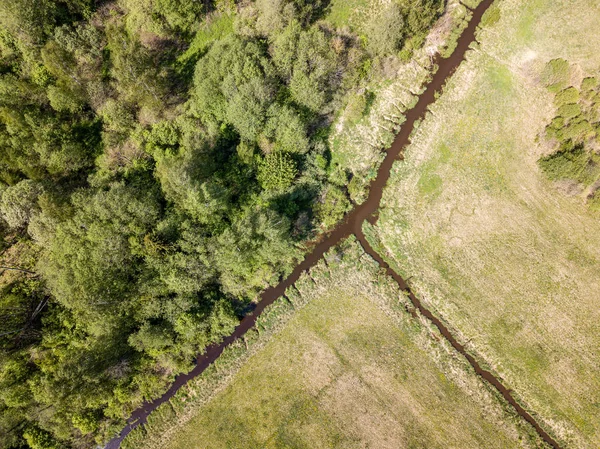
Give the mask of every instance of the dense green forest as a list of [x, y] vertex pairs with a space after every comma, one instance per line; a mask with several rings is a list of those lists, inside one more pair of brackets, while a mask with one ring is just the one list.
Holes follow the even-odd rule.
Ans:
[[384, 2], [361, 27], [338, 26], [324, 19], [332, 6], [325, 0], [190, 1], [180, 0], [0, 0], [0, 274], [0, 448], [40, 448], [93, 447], [118, 431], [134, 407], [163, 393], [176, 374], [188, 371], [203, 348], [230, 333], [260, 291], [290, 271], [309, 241], [338, 221], [351, 206], [346, 189], [351, 175], [333, 165], [326, 138], [336, 111], [343, 107], [347, 93], [360, 87], [384, 58], [406, 57], [422, 44], [432, 22], [443, 12], [443, 0], [401, 0]]

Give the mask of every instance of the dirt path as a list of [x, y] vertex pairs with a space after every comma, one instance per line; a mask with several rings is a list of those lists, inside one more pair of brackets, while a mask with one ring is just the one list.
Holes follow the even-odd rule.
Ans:
[[[290, 275], [276, 286], [266, 289], [261, 295], [261, 299], [252, 313], [244, 317], [231, 335], [225, 338], [220, 344], [209, 346], [204, 354], [198, 357], [196, 366], [191, 372], [178, 376], [173, 384], [163, 396], [142, 406], [133, 413], [124, 429], [106, 445], [104, 449], [118, 449], [122, 440], [136, 427], [146, 422], [148, 415], [160, 405], [172, 398], [177, 391], [191, 379], [199, 375], [218, 358], [225, 348], [243, 335], [254, 326], [257, 318], [264, 309], [285, 293], [286, 289], [294, 284], [303, 272], [315, 265], [329, 249], [354, 233], [366, 252], [382, 266], [399, 284], [401, 288], [407, 289], [406, 283], [399, 275], [392, 271], [379, 255], [370, 247], [362, 232], [362, 225], [365, 220], [373, 221], [380, 204], [384, 188], [388, 180], [394, 161], [400, 157], [402, 149], [410, 143], [410, 137], [416, 122], [424, 117], [428, 107], [436, 100], [436, 93], [441, 92], [444, 84], [462, 62], [470, 44], [475, 40], [475, 32], [485, 11], [492, 4], [494, 0], [483, 0], [473, 12], [473, 17], [459, 39], [457, 47], [449, 58], [435, 58], [439, 67], [433, 78], [419, 98], [417, 104], [405, 114], [406, 120], [392, 145], [387, 151], [376, 178], [370, 185], [369, 196], [364, 203], [355, 207], [341, 224], [312, 249], [303, 261], [299, 263]], [[541, 428], [534, 418], [515, 401], [510, 392], [498, 379], [489, 372], [482, 369], [478, 363], [450, 333], [446, 327], [410, 292], [410, 298], [416, 308], [435, 325], [454, 348], [464, 356], [473, 367], [475, 372], [496, 388], [513, 407], [520, 416], [532, 425], [545, 442], [554, 448], [559, 449], [559, 445]]]

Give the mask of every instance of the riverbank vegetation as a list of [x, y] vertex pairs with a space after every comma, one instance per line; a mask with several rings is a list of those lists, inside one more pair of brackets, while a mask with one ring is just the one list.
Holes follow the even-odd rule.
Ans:
[[[495, 18], [478, 34], [478, 45], [471, 51], [414, 135], [403, 162], [396, 162], [384, 194], [378, 224], [368, 233], [395, 269], [407, 279], [413, 291], [451, 330], [481, 364], [493, 372], [550, 435], [566, 448], [592, 448], [600, 445], [600, 424], [597, 398], [600, 393], [598, 341], [598, 281], [600, 236], [597, 212], [585, 204], [586, 190], [596, 179], [594, 135], [597, 120], [592, 111], [600, 65], [598, 36], [589, 35], [600, 17], [600, 7], [591, 1], [505, 0], [496, 4]], [[557, 146], [567, 141], [582, 143], [582, 149], [563, 156], [556, 155]]]
[[[402, 74], [404, 92], [421, 84], [431, 66], [425, 52], [442, 45], [454, 24], [467, 12], [458, 2], [450, 2], [452, 15], [431, 37], [430, 28], [445, 10], [442, 0], [358, 1], [355, 7], [365, 12], [358, 15], [343, 2], [284, 0], [189, 2], [184, 1], [2, 0], [0, 4], [0, 226], [1, 237], [0, 410], [0, 448], [36, 448], [91, 447], [104, 441], [122, 428], [125, 418], [144, 401], [159, 396], [177, 374], [191, 369], [195, 355], [232, 330], [258, 292], [289, 272], [304, 250], [304, 243], [335, 224], [350, 207], [349, 191], [365, 191], [364, 173], [376, 166], [376, 156], [358, 170], [342, 163], [347, 145], [331, 137], [341, 109], [345, 120], [358, 123], [376, 114], [386, 91], [365, 87]], [[382, 150], [381, 142], [371, 141], [370, 155]], [[394, 120], [401, 121], [401, 107]]]
[[[329, 252], [320, 263], [305, 274], [260, 316], [257, 328], [219, 359], [215, 370], [204, 373], [157, 410], [148, 426], [138, 429], [123, 442], [126, 448], [182, 448], [312, 447], [378, 447], [477, 448], [484, 447], [513, 448], [542, 447], [535, 432], [521, 420], [446, 342], [424, 317], [411, 315], [412, 306], [393, 280], [385, 274], [352, 237]], [[235, 364], [233, 353], [246, 362]], [[222, 380], [219, 384], [210, 381], [214, 376]]]

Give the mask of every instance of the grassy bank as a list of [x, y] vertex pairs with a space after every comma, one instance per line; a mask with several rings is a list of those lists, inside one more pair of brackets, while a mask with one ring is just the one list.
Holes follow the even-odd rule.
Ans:
[[[390, 146], [399, 127], [404, 122], [404, 113], [414, 106], [433, 69], [433, 57], [438, 52], [448, 56], [455, 47], [455, 43], [472, 15], [460, 0], [448, 0], [445, 11], [430, 31], [423, 46], [412, 52], [398, 58], [386, 58], [374, 61], [374, 66], [365, 67], [367, 76], [364, 82], [344, 98], [343, 104], [332, 125], [328, 140], [332, 155], [332, 163], [351, 176], [348, 189], [353, 201], [360, 203], [366, 199], [368, 183], [376, 176], [377, 168], [385, 155], [383, 151]], [[376, 11], [380, 6], [376, 0], [356, 2], [361, 6], [351, 11], [346, 2], [332, 2], [329, 20], [341, 26], [340, 16], [348, 19], [345, 25], [360, 31], [369, 15], [368, 11]], [[467, 2], [471, 6], [476, 6], [480, 1]]]
[[[212, 398], [184, 415], [175, 404], [175, 416], [164, 420], [171, 428], [149, 425], [149, 434], [130, 442], [128, 447], [196, 448], [309, 447], [375, 447], [480, 448], [538, 447], [539, 442], [528, 427], [473, 373], [469, 365], [452, 350], [426, 320], [407, 312], [407, 301], [394, 282], [380, 271], [376, 263], [351, 239], [327, 255], [326, 260], [301, 278], [262, 318], [260, 336], [251, 339], [248, 350], [241, 344], [238, 357], [248, 361], [217, 367], [222, 379]], [[209, 373], [202, 376], [189, 387], [186, 397], [192, 401], [208, 392], [206, 379], [214, 375]]]
[[579, 196], [569, 196], [569, 189], [542, 176], [537, 160], [551, 149], [540, 136], [556, 112], [552, 96], [539, 80], [548, 61], [564, 57], [572, 66], [569, 83], [577, 87], [583, 78], [600, 72], [600, 37], [588, 32], [600, 18], [600, 8], [591, 1], [506, 0], [497, 3], [497, 9], [480, 35], [475, 51], [471, 52], [417, 131], [403, 161], [396, 164], [382, 203], [383, 207], [375, 234], [388, 259], [409, 281], [416, 294], [445, 321], [464, 344], [496, 373], [543, 425], [567, 447], [597, 447], [600, 443], [600, 380], [596, 374], [600, 361], [598, 275], [600, 237], [598, 215], [588, 210]]

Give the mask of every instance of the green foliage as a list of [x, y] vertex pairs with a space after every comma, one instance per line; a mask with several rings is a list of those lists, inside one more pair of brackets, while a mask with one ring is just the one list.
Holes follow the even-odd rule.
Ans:
[[167, 36], [174, 33], [189, 33], [192, 27], [200, 18], [204, 8], [204, 3], [196, 1], [172, 0], [120, 0], [120, 2], [127, 12], [127, 24], [130, 31], [134, 33], [144, 32]]
[[577, 116], [581, 113], [581, 107], [577, 104], [564, 104], [558, 108], [558, 115], [563, 118], [567, 120]]
[[316, 219], [324, 228], [329, 229], [336, 225], [350, 209], [351, 205], [343, 189], [335, 185], [330, 185], [321, 200], [315, 208]]
[[[163, 393], [174, 376], [191, 369], [194, 356], [232, 331], [238, 322], [239, 307], [288, 273], [301, 255], [302, 240], [321, 228], [332, 228], [350, 207], [345, 194], [346, 172], [331, 170], [327, 136], [332, 117], [349, 90], [355, 90], [374, 66], [356, 35], [345, 30], [333, 31], [322, 20], [328, 2], [300, 0], [261, 0], [237, 4], [233, 1], [123, 0], [102, 6], [91, 0], [1, 0], [0, 11], [0, 230], [7, 263], [12, 265], [0, 287], [0, 428], [2, 448], [90, 447], [105, 442], [139, 404]], [[411, 50], [421, 43], [441, 1], [407, 0], [398, 4]], [[356, 117], [367, 112], [373, 97], [358, 98]], [[390, 55], [400, 49], [397, 41]]]
[[594, 211], [600, 211], [600, 194], [598, 190], [596, 189], [591, 196], [588, 196], [587, 200], [587, 204], [590, 209]]
[[564, 88], [568, 82], [570, 69], [568, 61], [559, 58], [548, 61], [541, 75], [541, 81], [550, 91], [557, 92]]
[[76, 413], [72, 418], [73, 425], [84, 435], [89, 434], [97, 430], [99, 426], [99, 422], [98, 417], [91, 413], [82, 414]]
[[122, 99], [130, 103], [153, 110], [162, 108], [167, 95], [169, 69], [157, 64], [158, 55], [153, 53], [138, 40], [130, 35], [122, 28], [115, 26], [109, 28], [107, 35], [111, 61], [110, 75], [115, 79], [115, 85]]
[[220, 273], [220, 282], [226, 292], [242, 299], [246, 295], [251, 298], [270, 283], [276, 281], [280, 273], [289, 271], [299, 252], [285, 236], [289, 233], [290, 223], [285, 217], [280, 216], [273, 211], [267, 209], [263, 211], [245, 211], [241, 217], [236, 218], [231, 227], [227, 229], [212, 242], [215, 262]]
[[281, 106], [275, 102], [269, 109], [267, 113], [268, 118], [263, 131], [263, 136], [274, 142], [277, 149], [287, 153], [305, 154], [309, 149], [309, 142], [305, 123], [295, 110], [287, 106]]
[[482, 17], [480, 26], [486, 28], [491, 26], [495, 24], [500, 20], [501, 15], [500, 8], [494, 4], [488, 8]]
[[332, 49], [329, 41], [325, 35], [320, 29], [313, 27], [299, 35], [293, 58], [294, 62], [292, 68], [289, 86], [292, 97], [298, 104], [316, 112], [320, 110], [329, 99], [330, 93], [329, 88], [329, 79], [336, 67], [336, 56]]
[[269, 104], [275, 98], [270, 75], [274, 69], [265, 57], [264, 49], [258, 44], [253, 42], [246, 42], [232, 35], [213, 45], [209, 51], [197, 64], [194, 79], [194, 99], [190, 106], [193, 113], [207, 122], [219, 126], [223, 123], [232, 124], [241, 135], [249, 140], [254, 140], [264, 123], [264, 116]]
[[405, 19], [401, 8], [396, 2], [390, 2], [377, 13], [373, 15], [371, 19], [366, 26], [367, 44], [367, 48], [374, 56], [381, 56], [394, 53], [400, 49], [405, 31]]
[[116, 323], [120, 314], [127, 314], [132, 304], [126, 298], [135, 292], [136, 285], [132, 282], [139, 267], [140, 242], [158, 217], [159, 211], [157, 201], [151, 191], [141, 192], [122, 184], [116, 184], [108, 190], [93, 195], [80, 193], [73, 196], [73, 205], [77, 212], [73, 217], [59, 225], [46, 255], [38, 268], [44, 275], [57, 300], [81, 319], [89, 333], [100, 335], [110, 331], [111, 323]]
[[597, 78], [593, 77], [587, 77], [582, 80], [581, 89], [584, 92], [586, 92], [598, 89], [600, 85]]
[[55, 2], [48, 0], [37, 1], [31, 0], [16, 0], [14, 1], [4, 1], [0, 3], [0, 25], [14, 36], [25, 44], [39, 43], [47, 34], [51, 32], [56, 20], [57, 6]]
[[[556, 106], [560, 108], [561, 107], [568, 104], [576, 104], [579, 100], [579, 92], [575, 87], [570, 87], [563, 90], [556, 94], [554, 101]], [[561, 115], [563, 114], [558, 114]]]
[[298, 173], [295, 162], [289, 154], [282, 151], [276, 151], [266, 155], [259, 163], [257, 178], [262, 187], [267, 190], [280, 191], [286, 190], [293, 182]]
[[570, 122], [556, 135], [561, 139], [566, 141], [583, 142], [596, 137], [597, 132], [589, 122], [581, 117], [578, 117]]
[[214, 16], [208, 21], [204, 21], [201, 25], [200, 29], [195, 34], [194, 38], [186, 52], [177, 59], [181, 62], [186, 62], [190, 60], [194, 60], [204, 55], [210, 46], [215, 42], [226, 37], [233, 32], [233, 27], [234, 15], [229, 13], [225, 13], [218, 16]]
[[[307, 0], [257, 0], [253, 8], [250, 8], [250, 14], [255, 20], [251, 23], [240, 23], [238, 27], [242, 33], [257, 34], [270, 37], [279, 34], [287, 25], [293, 21], [297, 21], [305, 26], [309, 24], [320, 15], [326, 2], [322, 0], [311, 1]], [[250, 19], [250, 17], [246, 17], [241, 20]], [[253, 28], [251, 31], [247, 28]]]
[[238, 86], [235, 92], [231, 94], [227, 106], [226, 113], [227, 121], [232, 124], [243, 139], [250, 140], [255, 140], [264, 126], [266, 111], [274, 97], [273, 90], [268, 82], [259, 77], [255, 77]]
[[63, 446], [56, 442], [49, 433], [41, 429], [33, 427], [24, 432], [24, 437], [27, 442], [28, 446], [32, 449], [63, 449]]
[[69, 112], [74, 113], [83, 108], [83, 102], [72, 92], [68, 91], [57, 86], [53, 85], [48, 88], [48, 93], [47, 93], [50, 104], [52, 108], [59, 112]]
[[[549, 179], [556, 180], [572, 180], [587, 187], [594, 183], [600, 177], [599, 158], [595, 152], [590, 148], [598, 136], [600, 117], [590, 101], [597, 93], [598, 86], [595, 78], [584, 78], [581, 87], [581, 91], [572, 86], [561, 90], [556, 93], [554, 102], [558, 109], [557, 115], [546, 128], [545, 134], [548, 139], [554, 139], [560, 143], [557, 151], [539, 160], [540, 167]], [[544, 71], [545, 78], [552, 71], [559, 74], [551, 77], [552, 87], [554, 91], [566, 79], [561, 74], [569, 73], [568, 63], [565, 69], [563, 60], [552, 60], [552, 70], [547, 66]], [[596, 201], [589, 201], [590, 206]]]
[[345, 111], [346, 117], [350, 122], [356, 122], [361, 119], [364, 115], [369, 105], [368, 104], [369, 94], [356, 94], [350, 97]]
[[379, 57], [396, 54], [403, 46], [405, 37], [410, 37], [409, 43], [412, 48], [419, 47], [424, 41], [427, 31], [437, 16], [443, 12], [444, 2], [433, 0], [406, 0], [401, 2], [390, 2], [376, 11], [365, 25], [365, 35], [367, 48], [372, 55]]
[[37, 200], [43, 189], [40, 184], [30, 180], [23, 180], [13, 186], [11, 186], [2, 192], [0, 199], [0, 213], [9, 226], [13, 228], [18, 228], [26, 225], [37, 211]]
[[577, 147], [569, 148], [568, 146], [563, 148], [555, 153], [540, 159], [539, 164], [543, 171], [549, 179], [554, 180], [571, 179], [587, 185], [594, 181], [600, 172], [596, 159], [581, 147]]
[[236, 148], [237, 155], [241, 162], [249, 165], [254, 162], [255, 145], [246, 141], [242, 140]]
[[367, 0], [333, 0], [329, 3], [327, 15], [326, 15], [325, 19], [335, 27], [338, 28], [349, 26], [353, 29], [359, 28], [363, 14], [361, 14], [369, 4]]

